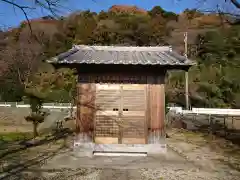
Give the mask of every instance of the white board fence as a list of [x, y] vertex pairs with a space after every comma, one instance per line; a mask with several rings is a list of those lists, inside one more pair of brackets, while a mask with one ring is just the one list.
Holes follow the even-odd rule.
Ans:
[[[170, 111], [180, 114], [199, 114], [218, 115], [225, 115], [236, 116], [240, 116], [240, 109], [232, 109], [214, 108], [193, 108], [190, 110], [185, 110], [181, 107], [169, 107], [170, 109]], [[69, 109], [71, 108], [71, 104], [69, 103], [45, 103], [44, 105], [43, 103], [43, 108], [50, 109]], [[29, 108], [30, 106], [29, 104], [25, 104], [16, 102], [0, 102], [0, 107], [8, 107], [25, 108]], [[73, 109], [76, 109], [76, 106], [74, 106]]]
[[[44, 105], [43, 103], [43, 108], [50, 109], [69, 109], [71, 108], [71, 104], [69, 103], [45, 103]], [[7, 103], [9, 102], [3, 102], [5, 103], [0, 103], [0, 107], [9, 107], [24, 108], [30, 108], [30, 105], [28, 104], [26, 104], [14, 102]], [[76, 106], [72, 107], [75, 109], [76, 109]]]
[[193, 108], [190, 110], [184, 110], [183, 108], [179, 107], [170, 107], [170, 111], [173, 111], [179, 114], [194, 114], [198, 115], [198, 114], [215, 115], [223, 115], [236, 116], [240, 116], [240, 109], [231, 109], [215, 108]]

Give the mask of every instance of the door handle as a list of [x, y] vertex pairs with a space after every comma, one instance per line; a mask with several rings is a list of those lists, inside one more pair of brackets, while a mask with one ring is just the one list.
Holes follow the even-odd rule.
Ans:
[[123, 111], [128, 111], [128, 109], [126, 108], [124, 108]]
[[118, 111], [118, 108], [113, 108], [113, 111]]

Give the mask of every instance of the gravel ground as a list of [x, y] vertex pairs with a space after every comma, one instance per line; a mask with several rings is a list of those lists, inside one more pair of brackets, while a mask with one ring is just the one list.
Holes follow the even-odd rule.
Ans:
[[64, 179], [71, 180], [184, 180], [239, 180], [239, 176], [235, 176], [224, 172], [221, 173], [207, 172], [194, 168], [190, 169], [183, 169], [168, 167], [158, 169], [133, 169], [129, 170], [119, 169], [93, 169], [95, 168], [87, 169], [84, 168], [72, 170], [68, 169], [63, 169], [57, 172], [45, 172], [25, 173], [17, 174], [6, 179], [28, 179], [35, 180], [39, 179], [48, 180], [66, 180]]
[[[190, 160], [183, 159], [171, 153], [171, 159], [177, 159], [175, 161], [156, 159], [158, 158], [135, 162], [131, 165], [130, 157], [124, 157], [110, 158], [100, 157], [94, 160], [90, 160], [82, 158], [70, 158], [69, 151], [65, 150], [62, 152], [58, 152], [57, 155], [48, 160], [46, 163], [40, 166], [31, 167], [15, 174], [8, 174], [6, 177], [0, 176], [0, 180], [24, 179], [29, 180], [105, 180], [240, 180], [240, 172], [227, 166], [223, 166], [222, 162], [220, 164], [213, 161], [208, 157], [204, 161], [203, 156], [206, 152], [202, 152], [202, 158], [198, 160], [197, 157], [201, 156], [199, 152], [197, 153], [188, 146], [182, 142], [179, 144], [169, 143], [170, 144], [175, 145], [179, 149], [183, 148], [188, 156], [191, 157]], [[192, 162], [195, 156], [195, 161], [200, 161], [206, 163], [199, 166], [199, 163]], [[127, 162], [126, 166], [120, 162]], [[190, 154], [186, 151], [188, 150], [192, 153]], [[43, 151], [38, 148], [37, 151]], [[207, 151], [207, 155], [209, 156], [209, 152]], [[215, 168], [211, 168], [212, 164]], [[213, 153], [211, 157], [215, 156]], [[108, 166], [103, 166], [104, 164]]]
[[[134, 168], [129, 166], [130, 158], [124, 159], [124, 157], [121, 164], [121, 158], [114, 158], [113, 164], [114, 163], [118, 162], [122, 168], [113, 167], [112, 162], [110, 158], [105, 159], [106, 163], [101, 157], [100, 160], [86, 162], [86, 159], [71, 157], [67, 149], [66, 152], [57, 151], [60, 144], [56, 143], [54, 146], [46, 145], [34, 148], [25, 152], [21, 157], [17, 153], [14, 161], [14, 154], [9, 155], [9, 166], [16, 163], [20, 160], [25, 160], [29, 164], [33, 163], [34, 159], [38, 156], [44, 156], [46, 150], [46, 156], [51, 156], [51, 158], [47, 160], [48, 168], [42, 168], [37, 165], [34, 167], [30, 166], [22, 171], [14, 174], [7, 174], [3, 177], [0, 171], [0, 180], [18, 180], [24, 179], [29, 180], [92, 180], [239, 180], [240, 178], [239, 166], [240, 160], [239, 148], [227, 143], [223, 140], [217, 139], [211, 141], [207, 138], [193, 133], [171, 132], [169, 132], [170, 138], [167, 143], [169, 147], [175, 148], [176, 155], [172, 153], [171, 158], [165, 161], [159, 160], [155, 158], [151, 163], [143, 161], [141, 166], [139, 162], [133, 164]], [[108, 165], [107, 167], [103, 166], [97, 166], [97, 164], [103, 165], [104, 163]], [[89, 164], [89, 166], [82, 166], [79, 164]], [[177, 161], [169, 161], [173, 159]], [[125, 166], [123, 162], [127, 162]], [[0, 165], [1, 163], [2, 159], [0, 159]], [[17, 167], [21, 168], [21, 165]], [[168, 155], [170, 154], [168, 150]]]

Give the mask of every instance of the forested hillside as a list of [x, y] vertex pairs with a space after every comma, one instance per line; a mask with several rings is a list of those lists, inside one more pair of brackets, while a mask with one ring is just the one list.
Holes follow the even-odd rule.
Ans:
[[[17, 28], [6, 31], [0, 31], [0, 101], [22, 101], [24, 96], [25, 81], [29, 79], [37, 72], [53, 72], [50, 66], [43, 62], [47, 58], [54, 56], [71, 48], [73, 44], [108, 45], [156, 46], [157, 45], [172, 45], [174, 50], [182, 54], [184, 50], [184, 32], [188, 31], [188, 56], [199, 64], [190, 69], [189, 77], [190, 97], [191, 106], [196, 107], [227, 107], [240, 108], [240, 63], [240, 27], [237, 23], [229, 22], [227, 17], [216, 14], [205, 14], [192, 10], [186, 10], [180, 14], [176, 14], [172, 12], [168, 12], [157, 6], [148, 11], [135, 7], [130, 7], [114, 6], [108, 10], [110, 11], [97, 13], [87, 11], [83, 12], [76, 12], [67, 17], [63, 17], [59, 19], [55, 19], [51, 17], [44, 17], [40, 19], [31, 20], [30, 27], [25, 21]], [[169, 72], [167, 82], [167, 97], [169, 102], [184, 106], [184, 72]], [[51, 93], [51, 98], [47, 98], [46, 101], [68, 101], [69, 98], [67, 90], [55, 89]]]

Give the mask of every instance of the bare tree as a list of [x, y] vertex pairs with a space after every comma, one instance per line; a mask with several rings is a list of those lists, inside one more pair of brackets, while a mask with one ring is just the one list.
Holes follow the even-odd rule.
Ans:
[[29, 12], [32, 11], [39, 9], [43, 9], [48, 12], [54, 16], [58, 16], [60, 13], [62, 9], [66, 9], [67, 8], [63, 6], [63, 1], [61, 0], [25, 0], [21, 1], [17, 0], [0, 0], [0, 3], [8, 4], [8, 5], [12, 6], [13, 10], [13, 14], [16, 9], [17, 9], [21, 11], [24, 15], [31, 32], [32, 32], [32, 29], [29, 17]]
[[233, 16], [239, 18], [240, 16], [240, 0], [196, 0], [197, 4], [198, 2], [198, 7], [195, 8], [200, 9], [200, 11], [207, 12], [213, 12], [221, 14]]
[[[240, 9], [240, 2], [237, 0], [229, 0], [236, 8]], [[224, 1], [226, 2], [227, 0]]]
[[38, 44], [34, 43], [17, 43], [15, 44], [11, 44], [7, 46], [5, 50], [3, 50], [3, 57], [0, 61], [3, 65], [4, 63], [6, 67], [10, 67], [5, 69], [5, 75], [16, 73], [15, 77], [18, 79], [14, 80], [18, 82], [18, 84], [24, 85], [24, 83], [36, 69], [38, 66], [38, 61], [40, 51], [41, 53], [41, 49], [40, 44], [38, 47]]

